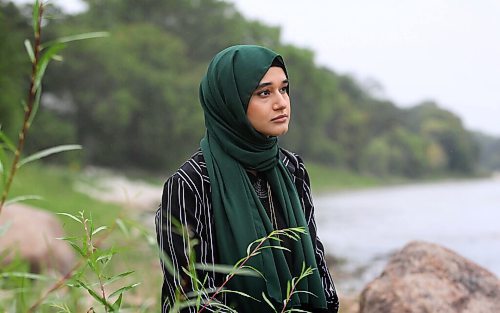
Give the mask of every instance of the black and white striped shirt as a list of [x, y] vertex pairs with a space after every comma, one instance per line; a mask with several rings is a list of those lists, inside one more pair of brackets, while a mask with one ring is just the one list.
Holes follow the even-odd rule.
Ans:
[[[182, 267], [186, 268], [189, 261], [189, 246], [193, 245], [193, 239], [198, 243], [194, 247], [196, 262], [209, 266], [218, 263], [217, 245], [215, 233], [214, 216], [211, 204], [211, 192], [209, 176], [201, 150], [199, 150], [187, 161], [165, 182], [161, 205], [156, 214], [155, 220], [158, 244], [160, 249], [171, 261], [171, 265], [165, 260], [161, 261], [164, 278], [162, 293], [162, 312], [167, 313], [170, 309], [170, 304], [176, 297], [176, 292], [187, 298], [192, 288], [192, 284], [183, 273]], [[281, 149], [280, 157], [292, 175], [306, 218], [309, 233], [313, 241], [318, 269], [324, 288], [328, 306], [328, 310], [323, 312], [337, 312], [339, 304], [334, 284], [325, 262], [323, 245], [317, 237], [317, 231], [314, 216], [314, 209], [308, 175], [301, 158], [295, 154]], [[213, 271], [203, 272], [202, 280], [206, 277], [205, 289], [214, 289], [222, 283], [223, 276]], [[176, 221], [187, 227], [190, 234], [179, 232], [175, 225]], [[197, 312], [192, 307], [185, 312]], [[179, 274], [183, 275], [182, 280]]]

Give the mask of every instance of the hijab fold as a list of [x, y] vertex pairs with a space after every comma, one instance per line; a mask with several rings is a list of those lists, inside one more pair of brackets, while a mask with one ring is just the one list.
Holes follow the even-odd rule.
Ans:
[[[200, 144], [206, 162], [211, 184], [212, 202], [214, 213], [216, 237], [220, 263], [233, 265], [246, 256], [248, 245], [258, 239], [265, 237], [273, 231], [273, 226], [249, 179], [246, 169], [252, 169], [263, 173], [270, 186], [273, 197], [277, 200], [288, 227], [307, 227], [305, 216], [294, 184], [286, 167], [279, 159], [278, 138], [264, 136], [252, 127], [246, 116], [247, 106], [252, 94], [273, 62], [279, 61], [286, 74], [286, 69], [281, 57], [273, 51], [263, 47], [250, 45], [230, 47], [218, 53], [212, 61], [200, 85], [200, 101], [204, 110], [207, 132]], [[262, 298], [262, 292], [279, 308], [286, 298], [287, 282], [300, 275], [303, 264], [317, 269], [312, 241], [309, 234], [302, 234], [300, 240], [292, 242], [292, 252], [274, 248], [266, 248], [259, 254], [251, 258], [247, 265], [254, 267], [265, 277], [234, 276], [229, 285], [229, 289], [240, 291], [260, 300], [260, 303], [244, 297], [228, 294], [229, 304], [236, 303], [238, 312], [272, 312]], [[305, 305], [315, 308], [326, 308], [326, 300], [318, 271], [314, 270], [313, 274], [300, 281], [298, 288], [312, 293], [316, 296], [305, 293], [294, 294], [288, 307], [298, 307]], [[283, 253], [293, 253], [293, 264], [288, 264]], [[264, 246], [279, 245], [276, 241], [266, 241]]]

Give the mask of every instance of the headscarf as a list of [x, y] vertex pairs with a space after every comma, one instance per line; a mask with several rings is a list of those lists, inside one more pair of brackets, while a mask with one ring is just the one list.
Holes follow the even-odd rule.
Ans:
[[[277, 137], [269, 137], [260, 133], [253, 128], [246, 116], [247, 107], [252, 94], [272, 64], [278, 62], [286, 72], [285, 66], [281, 56], [269, 49], [253, 45], [240, 45], [227, 48], [216, 55], [211, 62], [200, 84], [200, 101], [205, 114], [206, 134], [200, 144], [210, 178], [219, 263], [233, 265], [247, 255], [247, 245], [258, 239], [263, 238], [273, 231], [273, 226], [249, 179], [246, 169], [252, 169], [263, 173], [270, 185], [273, 198], [277, 199], [288, 227], [308, 227], [295, 186], [292, 181], [290, 173], [280, 159]], [[230, 295], [229, 300], [237, 303], [238, 312], [272, 312], [262, 298], [262, 292], [279, 308], [286, 298], [287, 282], [300, 274], [303, 264], [317, 269], [312, 242], [309, 234], [302, 234], [300, 240], [292, 242], [293, 264], [287, 264], [283, 251], [275, 248], [264, 249], [260, 254], [251, 258], [248, 264], [262, 273], [265, 279], [260, 277], [236, 276], [229, 282], [229, 289], [239, 291], [261, 300], [261, 303], [239, 296], [234, 298]], [[318, 308], [327, 308], [324, 292], [318, 271], [314, 270], [313, 274], [301, 281], [297, 289], [312, 292], [315, 296], [305, 293], [296, 294], [292, 298], [289, 307], [298, 307], [302, 305]], [[265, 242], [266, 246], [277, 245], [277, 242]]]

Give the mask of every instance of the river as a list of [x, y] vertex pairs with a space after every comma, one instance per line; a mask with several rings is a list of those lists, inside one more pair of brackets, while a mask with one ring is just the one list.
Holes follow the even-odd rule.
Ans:
[[455, 251], [500, 276], [500, 178], [496, 178], [396, 186], [315, 196], [316, 216], [318, 232], [327, 252], [346, 260], [342, 271], [357, 274], [341, 280], [336, 279], [337, 288], [344, 293], [359, 292], [363, 285], [377, 276], [382, 270], [391, 254], [413, 240], [422, 240], [440, 244]]

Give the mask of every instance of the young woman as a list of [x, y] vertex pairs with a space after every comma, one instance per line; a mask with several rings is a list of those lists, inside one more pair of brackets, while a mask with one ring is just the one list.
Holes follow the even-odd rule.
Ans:
[[[317, 237], [308, 175], [300, 157], [279, 147], [277, 137], [287, 132], [291, 113], [288, 76], [282, 57], [267, 48], [250, 45], [231, 46], [218, 53], [211, 62], [200, 86], [199, 98], [205, 114], [206, 135], [201, 142], [201, 148], [165, 183], [161, 206], [156, 215], [157, 235], [160, 248], [172, 262], [173, 270], [163, 261], [164, 282], [162, 292], [162, 312], [168, 312], [175, 298], [179, 296], [188, 298], [194, 282], [180, 269], [194, 260], [209, 269], [212, 264], [234, 264], [247, 255], [247, 248], [250, 243], [266, 236], [274, 230], [302, 226], [308, 231], [296, 241], [284, 236], [282, 243], [269, 242], [287, 249], [270, 248], [251, 258], [249, 263], [265, 277], [233, 276], [226, 288], [253, 296], [258, 301], [230, 292], [218, 298], [239, 312], [273, 312], [263, 298], [262, 294], [280, 310], [287, 295], [287, 282], [300, 275], [303, 265], [314, 268], [314, 272], [300, 282], [298, 289], [308, 291], [293, 296], [287, 307], [317, 312], [338, 312], [338, 300], [332, 279], [325, 264], [323, 246]], [[224, 276], [212, 270], [199, 271], [200, 280], [205, 280], [205, 288], [214, 289], [221, 285]], [[195, 255], [190, 255], [189, 247], [196, 239]], [[176, 220], [189, 232], [176, 231]]]

